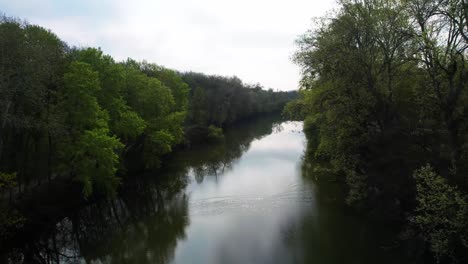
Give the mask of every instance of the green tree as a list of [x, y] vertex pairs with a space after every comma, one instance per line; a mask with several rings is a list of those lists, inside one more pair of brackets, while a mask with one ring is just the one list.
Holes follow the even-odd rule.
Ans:
[[89, 196], [95, 188], [107, 194], [111, 195], [115, 194], [119, 181], [115, 174], [119, 163], [119, 159], [117, 153], [123, 146], [116, 137], [110, 135], [108, 125], [109, 118], [107, 112], [101, 109], [97, 101], [96, 97], [100, 88], [98, 74], [92, 70], [91, 65], [81, 62], [72, 62], [67, 72], [64, 77], [64, 90], [62, 96], [62, 108], [66, 114], [67, 131], [68, 131], [67, 137], [61, 145], [62, 170], [68, 173], [83, 184], [83, 193], [85, 197]]
[[453, 258], [456, 250], [468, 250], [468, 198], [464, 195], [455, 187], [449, 185], [445, 179], [435, 173], [433, 168], [428, 164], [414, 172], [413, 176], [416, 182], [417, 191], [416, 195], [417, 205], [412, 222], [422, 231], [424, 239], [430, 244], [431, 251], [433, 252], [438, 260], [449, 257]]
[[[468, 45], [466, 34], [466, 4], [456, 0], [387, 1], [375, 0], [344, 0], [339, 2], [339, 8], [331, 18], [318, 20], [317, 27], [303, 35], [298, 41], [299, 49], [294, 58], [302, 69], [300, 99], [288, 104], [284, 112], [294, 118], [300, 117], [304, 119], [304, 130], [309, 141], [307, 155], [318, 163], [329, 163], [325, 166], [344, 178], [348, 190], [347, 203], [369, 210], [381, 217], [405, 222], [407, 215], [416, 215], [412, 219], [422, 233], [421, 237], [429, 244], [437, 258], [451, 256], [455, 260], [464, 260], [466, 248], [466, 195], [468, 188], [466, 159], [467, 155], [467, 85], [466, 52]], [[428, 162], [435, 165], [436, 174], [428, 167], [417, 170], [421, 165]], [[416, 197], [417, 203], [416, 209], [413, 202]]]
[[88, 48], [74, 51], [73, 56], [76, 60], [87, 63], [92, 66], [93, 70], [99, 73], [99, 77], [100, 89], [96, 96], [101, 107], [108, 112], [110, 117], [109, 124], [111, 132], [125, 142], [135, 138], [143, 133], [146, 125], [144, 120], [130, 107], [124, 97], [125, 71], [123, 65], [116, 63], [111, 56], [105, 55], [100, 49]]

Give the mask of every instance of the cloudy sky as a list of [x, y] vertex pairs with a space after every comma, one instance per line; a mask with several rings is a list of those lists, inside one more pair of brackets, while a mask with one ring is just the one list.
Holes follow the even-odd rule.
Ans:
[[0, 11], [9, 16], [18, 17], [50, 29], [70, 45], [100, 47], [106, 53], [119, 60], [129, 57], [139, 60], [145, 60], [178, 70], [203, 72], [208, 74], [235, 75], [248, 83], [259, 83], [266, 87], [282, 90], [296, 89], [299, 78], [299, 68], [291, 62], [290, 58], [295, 49], [294, 40], [311, 26], [311, 18], [323, 15], [335, 6], [335, 0], [237, 0], [233, 1], [215, 0], [26, 0], [0, 0]]

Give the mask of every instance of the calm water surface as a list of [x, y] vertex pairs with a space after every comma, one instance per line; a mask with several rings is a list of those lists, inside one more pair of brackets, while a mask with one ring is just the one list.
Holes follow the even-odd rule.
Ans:
[[207, 174], [202, 182], [197, 181], [197, 169], [191, 169], [188, 176], [189, 182], [186, 191], [189, 201], [189, 208], [188, 212], [190, 223], [186, 230], [186, 237], [179, 242], [175, 251], [173, 263], [286, 263], [299, 260], [303, 254], [299, 248], [295, 248], [288, 240], [294, 240], [296, 226], [312, 212], [316, 206], [314, 198], [314, 186], [305, 182], [301, 176], [301, 159], [305, 144], [301, 123], [288, 122], [274, 127], [271, 134], [253, 141], [247, 151], [227, 168], [218, 173]]
[[116, 200], [89, 205], [67, 217], [35, 238], [23, 250], [21, 258], [33, 260], [39, 258], [66, 263], [297, 263], [392, 263], [392, 254], [384, 250], [388, 245], [374, 238], [378, 232], [362, 219], [354, 215], [341, 204], [341, 192], [335, 184], [326, 181], [319, 185], [303, 159], [306, 144], [301, 122], [276, 122], [272, 119], [267, 118], [256, 122], [228, 130], [225, 142], [181, 152], [171, 158], [163, 176], [148, 173], [126, 183], [125, 191]]

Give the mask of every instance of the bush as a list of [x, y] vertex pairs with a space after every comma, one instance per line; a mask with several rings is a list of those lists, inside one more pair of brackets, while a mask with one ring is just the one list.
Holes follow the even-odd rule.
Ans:
[[200, 125], [195, 125], [188, 128], [187, 129], [185, 133], [188, 144], [190, 145], [194, 144], [213, 143], [221, 141], [224, 139], [223, 131], [222, 129], [215, 126], [211, 125], [208, 127]]
[[219, 128], [213, 125], [211, 125], [208, 127], [208, 131], [207, 140], [210, 142], [218, 142], [223, 140], [224, 138], [223, 132], [222, 128]]
[[429, 244], [431, 250], [439, 261], [444, 258], [452, 258], [459, 254], [456, 249], [468, 250], [468, 200], [466, 196], [459, 191], [456, 187], [449, 185], [445, 179], [435, 173], [433, 169], [429, 164], [415, 171], [413, 175], [416, 182], [417, 193], [416, 196], [417, 205], [414, 216], [411, 220], [421, 232], [424, 240]]

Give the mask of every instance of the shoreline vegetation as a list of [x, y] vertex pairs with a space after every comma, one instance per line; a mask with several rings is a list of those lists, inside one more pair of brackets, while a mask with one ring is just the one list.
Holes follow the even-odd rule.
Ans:
[[186, 193], [190, 171], [194, 170], [197, 185], [221, 175], [230, 170], [249, 149], [253, 141], [260, 140], [273, 132], [283, 119], [277, 114], [266, 114], [252, 119], [239, 121], [224, 130], [224, 140], [211, 144], [201, 144], [188, 148], [178, 149], [163, 158], [161, 168], [130, 173], [123, 178], [121, 188], [115, 198], [93, 196], [86, 200], [80, 194], [80, 187], [78, 183], [54, 181], [41, 193], [36, 191], [34, 196], [25, 197], [24, 207], [34, 221], [9, 241], [8, 246], [13, 249], [1, 248], [6, 251], [4, 255], [0, 254], [0, 262], [23, 263], [56, 263], [105, 261], [116, 262], [122, 261], [129, 262], [135, 261], [151, 263], [156, 260], [162, 263], [169, 263], [178, 241], [186, 237], [187, 230], [191, 221], [188, 216], [190, 208], [189, 197]]
[[352, 207], [382, 221], [382, 225], [397, 226], [397, 245], [407, 253], [411, 263], [468, 263], [468, 63], [468, 6], [465, 1], [447, 0], [382, 1], [378, 0], [343, 0], [336, 11], [327, 17], [317, 19], [313, 27], [298, 40], [299, 49], [293, 59], [302, 69], [300, 99], [288, 103], [284, 111], [291, 119], [304, 120], [304, 129], [308, 142], [306, 158], [312, 162], [311, 170], [318, 174], [330, 174], [344, 184], [347, 190], [346, 203]]
[[[29, 223], [28, 213], [21, 206], [21, 201], [37, 192], [57, 191], [57, 198], [65, 197], [64, 208], [73, 208], [74, 200], [92, 200], [96, 197], [114, 197], [122, 184], [122, 176], [129, 171], [160, 168], [165, 157], [176, 149], [195, 144], [218, 141], [223, 139], [223, 129], [240, 121], [258, 115], [276, 112], [280, 113], [287, 102], [296, 97], [297, 93], [268, 90], [263, 89], [259, 84], [252, 85], [246, 84], [236, 77], [211, 76], [200, 73], [174, 71], [155, 64], [128, 59], [119, 63], [99, 49], [70, 47], [49, 30], [3, 15], [0, 20], [0, 188], [0, 248], [7, 251], [9, 239]], [[60, 208], [43, 208], [42, 214], [47, 217], [47, 210], [60, 210]], [[72, 185], [71, 189], [60, 190], [60, 186]]]
[[[254, 117], [281, 113], [286, 119], [302, 121], [307, 143], [301, 170], [303, 176], [328, 183], [341, 192], [336, 196], [348, 210], [386, 229], [384, 251], [393, 252], [409, 263], [468, 263], [468, 4], [463, 0], [338, 0], [338, 8], [324, 17], [315, 19], [312, 28], [299, 38], [293, 60], [302, 70], [299, 91], [283, 92], [263, 89], [259, 84], [246, 84], [236, 77], [215, 76], [192, 72], [179, 72], [151, 63], [129, 59], [118, 62], [98, 48], [82, 48], [70, 47], [49, 30], [4, 16], [0, 20], [0, 247], [5, 252], [17, 246], [7, 243], [28, 227], [52, 222], [87, 202], [98, 208], [99, 202], [106, 203], [110, 217], [117, 211], [115, 204], [117, 194], [133, 192], [123, 183], [143, 171], [155, 171], [170, 164], [171, 156], [181, 149], [212, 144], [221, 148], [228, 129]], [[254, 138], [245, 135], [243, 143], [231, 153], [227, 163], [213, 152], [215, 162], [207, 167], [199, 166], [200, 171], [223, 168], [242, 154]], [[183, 170], [172, 187], [170, 182], [147, 191], [159, 199], [165, 188], [181, 190]], [[52, 193], [52, 199], [59, 199], [61, 206], [39, 206], [41, 193]], [[22, 206], [25, 199], [36, 202], [31, 207]], [[43, 217], [32, 224], [33, 214]], [[186, 217], [178, 231], [188, 224]]]

